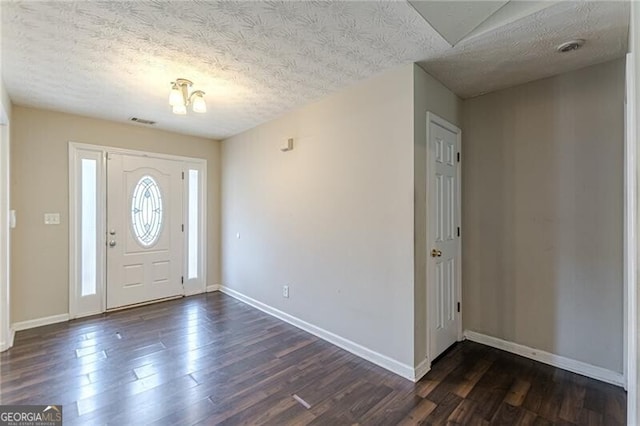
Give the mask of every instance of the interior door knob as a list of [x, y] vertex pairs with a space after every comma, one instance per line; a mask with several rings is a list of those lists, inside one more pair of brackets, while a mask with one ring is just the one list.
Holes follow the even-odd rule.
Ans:
[[111, 247], [115, 247], [116, 245], [116, 241], [114, 240], [110, 240], [109, 242], [109, 246]]
[[442, 251], [436, 249], [432, 249], [431, 254], [432, 257], [441, 257], [442, 255]]

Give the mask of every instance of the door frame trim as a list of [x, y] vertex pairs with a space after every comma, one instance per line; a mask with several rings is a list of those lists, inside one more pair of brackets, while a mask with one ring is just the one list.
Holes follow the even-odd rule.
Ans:
[[[426, 206], [425, 210], [426, 214], [425, 230], [426, 234], [425, 257], [427, 257], [425, 270], [426, 276], [425, 282], [426, 286], [425, 292], [426, 296], [426, 321], [427, 325], [426, 329], [427, 333], [426, 340], [426, 357], [431, 363], [431, 335], [432, 325], [430, 319], [430, 302], [431, 298], [430, 289], [430, 277], [432, 276], [433, 266], [428, 257], [431, 235], [429, 223], [430, 217], [430, 212], [429, 207], [431, 196], [431, 190], [432, 180], [430, 170], [431, 159], [430, 140], [430, 124], [434, 123], [456, 134], [457, 136], [457, 148], [456, 152], [462, 154], [462, 132], [460, 128], [430, 111], [427, 111], [426, 116]], [[460, 302], [460, 312], [454, 312], [457, 317], [457, 341], [463, 340], [462, 317], [462, 270], [461, 266], [462, 262], [462, 232], [458, 240], [458, 261], [456, 267], [456, 289], [458, 302]], [[462, 203], [461, 192], [462, 186], [461, 159], [456, 168], [456, 177], [457, 181], [456, 190], [456, 226], [461, 228], [461, 221]]]
[[10, 122], [4, 106], [0, 99], [0, 352], [13, 347], [14, 331], [11, 324], [11, 317], [10, 312], [11, 308], [10, 291], [10, 240], [11, 242], [10, 209]]
[[[93, 315], [105, 312], [106, 306], [106, 250], [98, 249], [97, 254], [98, 260], [96, 264], [97, 273], [96, 278], [96, 294], [99, 298], [100, 309], [91, 311], [79, 313], [80, 298], [77, 293], [80, 286], [80, 276], [79, 272], [80, 264], [78, 240], [80, 235], [78, 211], [81, 198], [78, 194], [79, 187], [78, 183], [77, 162], [80, 151], [92, 152], [101, 156], [96, 169], [98, 192], [96, 200], [98, 206], [96, 222], [99, 234], [104, 236], [106, 232], [106, 150], [102, 147], [91, 145], [69, 142], [69, 160], [68, 164], [69, 182], [69, 305], [69, 319]], [[99, 244], [100, 249], [104, 244]]]
[[[107, 217], [106, 213], [107, 181], [106, 158], [107, 153], [121, 154], [158, 159], [164, 159], [182, 162], [185, 166], [189, 163], [197, 165], [202, 172], [201, 202], [200, 207], [202, 246], [201, 262], [202, 266], [202, 287], [198, 293], [206, 293], [207, 278], [208, 241], [207, 234], [207, 159], [159, 153], [69, 141], [68, 145], [69, 205], [69, 318], [73, 319], [102, 313], [106, 312], [106, 281], [107, 253], [105, 249], [98, 252], [99, 262], [98, 270], [102, 273], [98, 276], [97, 291], [101, 298], [99, 311], [78, 312], [79, 266], [78, 246], [77, 242], [79, 236], [77, 211], [80, 200], [77, 193], [78, 185], [75, 163], [78, 151], [87, 151], [100, 152], [102, 160], [98, 173], [100, 179], [97, 197], [101, 210], [98, 215], [98, 223], [102, 236], [102, 241], [98, 241], [100, 245], [106, 244], [106, 225]], [[184, 250], [183, 257], [186, 256], [187, 233], [185, 231], [183, 240]], [[183, 197], [183, 213], [188, 207], [188, 197]], [[186, 276], [187, 263], [183, 261], [183, 275]], [[199, 294], [192, 291], [188, 293], [185, 291], [184, 295]], [[185, 190], [186, 179], [182, 189]]]
[[[635, 57], [639, 52], [629, 52], [625, 57], [625, 131], [624, 154], [624, 217], [623, 232], [624, 236], [623, 277], [624, 284], [623, 337], [623, 363], [624, 387], [628, 394], [627, 403], [627, 424], [634, 424], [638, 418], [638, 339], [637, 335], [638, 325], [638, 304], [637, 300], [638, 292], [638, 256], [639, 250], [638, 239], [638, 140], [637, 103], [637, 94], [639, 82], [636, 77], [637, 73]], [[629, 33], [633, 33], [633, 19], [631, 19], [631, 28]]]

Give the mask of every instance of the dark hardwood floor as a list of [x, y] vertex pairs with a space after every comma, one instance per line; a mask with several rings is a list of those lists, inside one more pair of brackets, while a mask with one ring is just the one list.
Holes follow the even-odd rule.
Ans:
[[[0, 355], [0, 404], [63, 404], [64, 425], [135, 424], [188, 425], [192, 424], [361, 425], [431, 424], [495, 425], [621, 425], [625, 423], [626, 394], [622, 389], [471, 342], [461, 342], [435, 364], [427, 376], [414, 384], [317, 338], [220, 293], [201, 295], [25, 331], [17, 333], [14, 347]], [[310, 405], [308, 409], [295, 399], [294, 394]]]

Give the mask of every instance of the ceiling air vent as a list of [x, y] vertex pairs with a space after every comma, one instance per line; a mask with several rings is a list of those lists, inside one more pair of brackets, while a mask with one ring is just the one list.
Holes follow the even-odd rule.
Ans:
[[129, 120], [133, 122], [134, 122], [147, 125], [154, 125], [157, 123], [154, 121], [148, 120], [136, 117], [131, 117]]
[[585, 42], [585, 40], [581, 39], [575, 39], [577, 40], [572, 40], [561, 44], [561, 45], [557, 46], [556, 50], [561, 53], [564, 53], [573, 51], [577, 50], [583, 46]]

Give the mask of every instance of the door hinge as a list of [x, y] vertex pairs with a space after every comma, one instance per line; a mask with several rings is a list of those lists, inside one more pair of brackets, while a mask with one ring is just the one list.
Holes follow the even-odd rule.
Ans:
[[182, 285], [184, 282], [184, 278], [182, 275], [181, 280]]
[[461, 155], [459, 151], [457, 154], [457, 162], [459, 163], [461, 159]]
[[461, 307], [460, 302], [457, 302], [457, 312], [459, 313], [461, 309]]
[[457, 236], [460, 237], [461, 233], [460, 227], [457, 227]]
[[181, 231], [184, 232], [184, 224], [182, 224], [181, 227]]
[[184, 171], [182, 173], [182, 180], [184, 180], [185, 176]]

